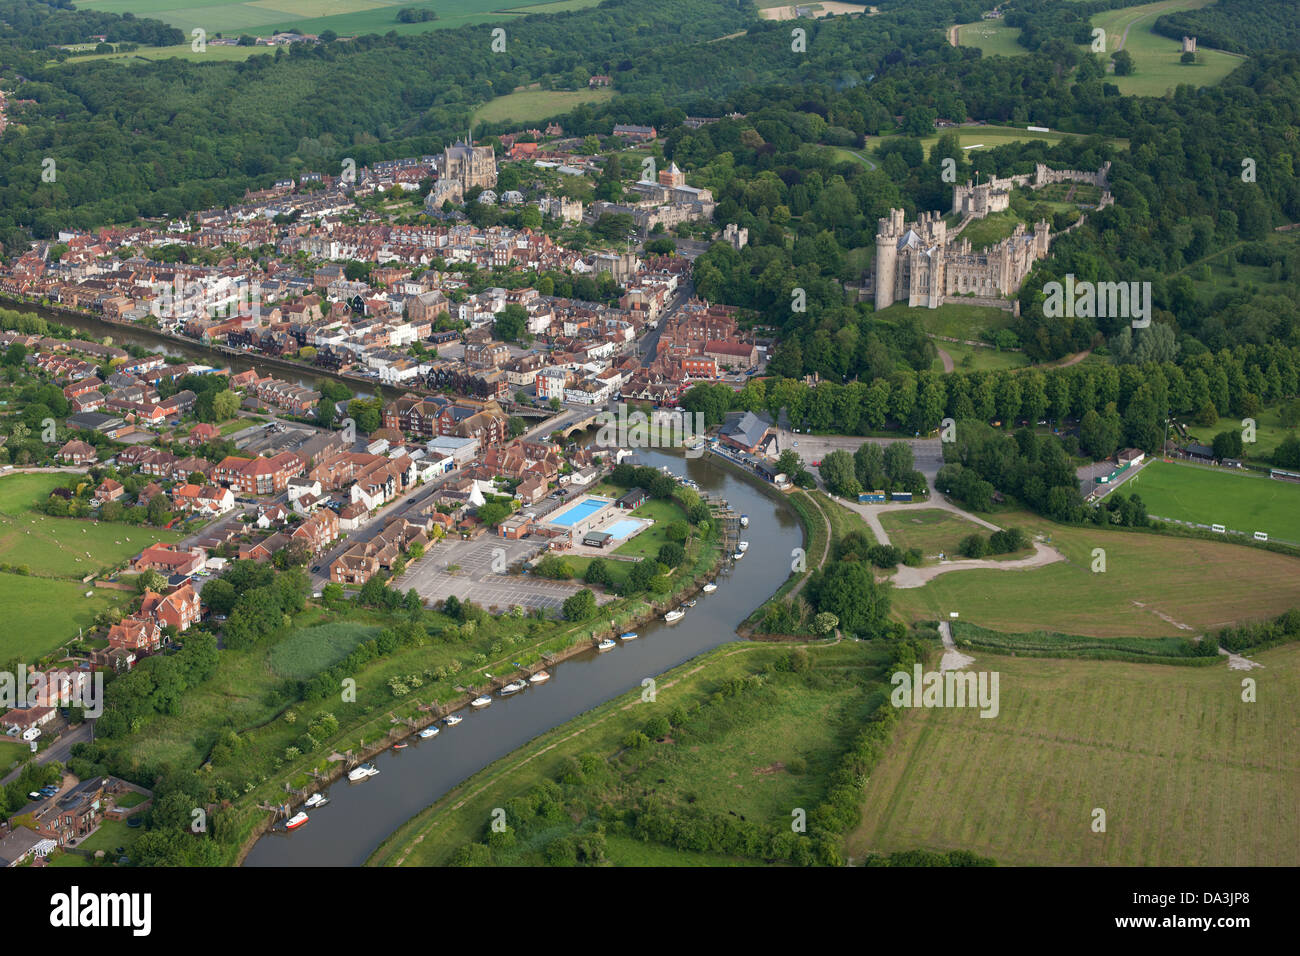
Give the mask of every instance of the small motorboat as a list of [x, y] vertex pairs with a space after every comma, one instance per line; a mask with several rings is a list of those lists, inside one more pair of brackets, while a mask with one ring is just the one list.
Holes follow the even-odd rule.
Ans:
[[503, 686], [500, 691], [501, 696], [509, 696], [519, 692], [527, 687], [527, 681], [518, 679]]
[[380, 771], [369, 764], [365, 764], [355, 768], [348, 773], [348, 779], [353, 782], [356, 782], [378, 774]]
[[742, 553], [747, 551], [749, 546], [749, 542], [745, 540], [738, 541], [738, 551], [742, 552]]
[[542, 670], [530, 676], [529, 682], [533, 684], [539, 684], [544, 683], [550, 679], [551, 676], [548, 671]]
[[436, 736], [440, 732], [438, 727], [430, 726], [421, 730], [418, 734], [419, 738], [426, 739]]
[[303, 805], [306, 808], [315, 808], [324, 805], [330, 801], [320, 793], [314, 793], [307, 799]]
[[597, 650], [601, 652], [608, 651], [616, 646], [616, 642], [610, 638], [606, 638], [597, 643]]
[[293, 830], [305, 824], [309, 819], [308, 814], [304, 812], [300, 811], [292, 817], [286, 822], [286, 830]]
[[685, 612], [679, 609], [675, 609], [665, 614], [664, 618], [665, 622], [670, 624], [675, 623], [680, 620], [685, 616]]
[[707, 582], [702, 588], [702, 592], [706, 594], [714, 593], [717, 589], [716, 583], [712, 582]]
[[690, 599], [692, 600], [685, 601], [682, 606], [686, 608], [694, 608], [697, 603], [697, 599]]
[[746, 514], [741, 514], [739, 521], [741, 527], [746, 529], [749, 525], [749, 516]]
[[410, 745], [406, 742], [399, 742], [401, 743], [394, 744], [392, 749], [397, 750], [405, 749]]
[[455, 726], [464, 720], [460, 715], [452, 714], [444, 719], [444, 724], [449, 727]]
[[483, 708], [489, 706], [492, 702], [492, 698], [488, 696], [480, 696], [470, 702], [470, 706], [477, 709]]
[[743, 557], [745, 552], [737, 550], [732, 556], [734, 561], [740, 561]]
[[637, 639], [639, 635], [637, 632], [625, 632], [619, 635], [619, 639], [623, 641], [629, 641]]

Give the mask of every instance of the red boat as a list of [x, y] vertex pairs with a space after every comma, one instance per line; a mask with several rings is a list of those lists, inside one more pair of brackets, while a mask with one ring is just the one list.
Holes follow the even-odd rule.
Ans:
[[407, 743], [403, 742], [399, 743], [393, 745], [393, 749], [396, 750], [404, 749], [410, 745]]
[[288, 820], [286, 824], [286, 830], [293, 830], [308, 822], [309, 817], [306, 813], [301, 811]]

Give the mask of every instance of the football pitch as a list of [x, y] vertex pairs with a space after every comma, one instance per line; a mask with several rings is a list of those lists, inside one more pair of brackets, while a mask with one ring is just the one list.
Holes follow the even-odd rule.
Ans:
[[1258, 473], [1152, 461], [1125, 485], [1125, 490], [1139, 494], [1151, 515], [1208, 525], [1222, 524], [1229, 530], [1251, 534], [1264, 531], [1271, 539], [1300, 544], [1300, 484], [1271, 479]]

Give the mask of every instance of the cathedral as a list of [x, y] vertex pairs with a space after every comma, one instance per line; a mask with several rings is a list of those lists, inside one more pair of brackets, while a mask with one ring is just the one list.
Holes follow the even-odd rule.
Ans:
[[476, 186], [486, 189], [495, 187], [497, 180], [497, 170], [494, 149], [490, 146], [474, 146], [471, 140], [468, 144], [460, 142], [444, 149], [439, 168], [440, 179], [458, 182], [462, 192], [466, 192]]

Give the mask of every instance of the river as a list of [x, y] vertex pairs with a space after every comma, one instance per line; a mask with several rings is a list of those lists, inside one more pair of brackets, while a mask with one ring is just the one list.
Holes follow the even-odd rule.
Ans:
[[751, 545], [744, 560], [719, 576], [717, 592], [698, 596], [698, 604], [681, 622], [670, 626], [658, 621], [638, 628], [639, 639], [605, 653], [587, 652], [551, 667], [551, 681], [495, 703], [482, 711], [463, 711], [464, 721], [427, 740], [409, 737], [410, 748], [386, 751], [373, 761], [381, 774], [355, 784], [342, 780], [325, 791], [330, 804], [311, 812], [310, 824], [294, 832], [270, 831], [249, 851], [245, 866], [360, 866], [390, 833], [467, 778], [546, 731], [569, 720], [712, 648], [737, 639], [734, 629], [789, 577], [792, 549], [803, 542], [797, 518], [786, 503], [769, 496], [709, 455], [693, 460], [658, 451], [642, 451], [643, 462], [692, 477], [707, 492], [727, 499], [734, 511], [750, 515], [751, 525], [743, 534]]

